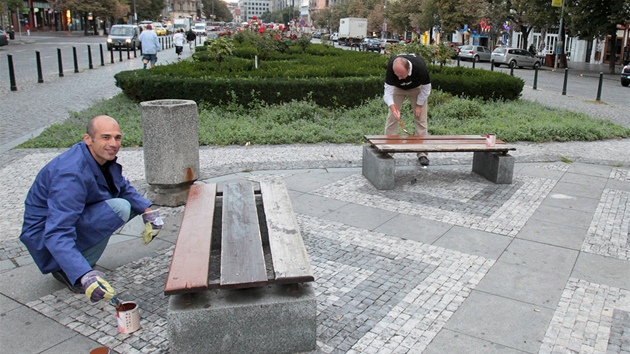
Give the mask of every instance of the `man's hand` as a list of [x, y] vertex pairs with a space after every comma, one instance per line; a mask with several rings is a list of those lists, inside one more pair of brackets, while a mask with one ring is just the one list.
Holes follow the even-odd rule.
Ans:
[[414, 117], [415, 119], [419, 119], [422, 113], [422, 107], [424, 107], [420, 105], [416, 105], [414, 112]]
[[394, 115], [395, 119], [399, 121], [401, 120], [400, 116], [400, 112], [398, 108], [397, 108], [395, 104], [392, 104], [389, 108], [391, 109]]
[[142, 233], [142, 237], [145, 244], [150, 243], [158, 234], [162, 227], [164, 223], [162, 219], [159, 215], [159, 210], [149, 210], [142, 214], [143, 223], [146, 225]]
[[93, 303], [97, 302], [104, 299], [107, 301], [111, 300], [115, 295], [115, 291], [111, 285], [104, 279], [104, 275], [101, 271], [92, 270], [81, 277], [81, 282], [83, 290], [87, 298]]

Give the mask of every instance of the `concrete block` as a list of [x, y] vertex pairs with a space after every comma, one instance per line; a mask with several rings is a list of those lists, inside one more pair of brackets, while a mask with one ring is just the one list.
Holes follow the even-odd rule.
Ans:
[[311, 284], [302, 284], [295, 290], [286, 285], [271, 285], [266, 287], [234, 290], [221, 289], [192, 294], [174, 295], [170, 297], [167, 315], [170, 353], [292, 353], [316, 350], [316, 297]]
[[395, 186], [395, 160], [388, 154], [382, 154], [377, 149], [370, 145], [367, 144], [363, 146], [362, 169], [363, 174], [373, 185], [376, 189], [383, 190], [392, 190]]
[[[147, 183], [151, 186], [148, 197], [156, 204], [174, 206], [180, 205], [185, 202], [188, 188], [200, 175], [198, 136], [198, 125], [197, 106], [194, 101], [188, 100], [165, 99], [145, 102], [141, 102], [142, 112], [143, 146], [145, 166], [145, 172]], [[163, 202], [156, 201], [161, 195], [165, 197]]]
[[474, 152], [473, 159], [473, 164], [472, 171], [497, 184], [511, 184], [513, 179], [514, 161], [514, 157], [508, 154], [503, 154], [499, 152]]

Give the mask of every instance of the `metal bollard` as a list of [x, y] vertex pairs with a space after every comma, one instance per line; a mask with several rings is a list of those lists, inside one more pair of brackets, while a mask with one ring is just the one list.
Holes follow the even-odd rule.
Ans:
[[105, 65], [104, 63], [104, 59], [103, 48], [102, 44], [99, 44], [100, 56], [101, 64], [99, 65], [103, 66]]
[[91, 49], [90, 45], [87, 45], [88, 53], [88, 67], [89, 69], [93, 69], [93, 65], [92, 58]]
[[459, 68], [460, 64], [460, 58], [458, 55], [457, 60], [457, 65]]
[[162, 50], [166, 49], [165, 48], [165, 43], [163, 39], [164, 39], [164, 37], [160, 37], [160, 41]]
[[134, 57], [135, 58], [137, 58], [136, 46], [135, 45], [133, 49]]
[[62, 56], [61, 49], [59, 48], [57, 48], [58, 63], [59, 73], [59, 77], [63, 77], [64, 75], [63, 71]]
[[476, 63], [476, 61], [474, 57], [472, 59], [472, 68], [475, 69]]
[[122, 52], [122, 47], [120, 47], [119, 50], [119, 62], [122, 62], [123, 61]]
[[77, 54], [76, 47], [73, 46], [73, 57], [74, 69], [74, 73], [78, 73], [79, 72], [78, 65]]
[[110, 49], [110, 63], [113, 64], [114, 64], [114, 54], [113, 47], [111, 51]]
[[128, 48], [127, 51], [127, 59], [129, 60], [131, 59], [130, 55], [131, 53], [130, 48]]
[[564, 82], [563, 85], [562, 95], [566, 95], [567, 89], [568, 70], [568, 68], [565, 68]]
[[514, 69], [511, 65], [510, 67], [510, 75], [513, 76], [514, 76]]
[[7, 56], [8, 60], [9, 73], [10, 81], [10, 90], [13, 91], [17, 91], [17, 87], [16, 82], [14, 68], [12, 55], [8, 54]]
[[491, 71], [494, 71], [494, 60], [491, 60], [491, 64], [490, 62], [491, 66], [490, 67]]
[[537, 88], [538, 72], [539, 68], [537, 67], [534, 68], [535, 71], [533, 87], [534, 90], [538, 89]]
[[42, 83], [44, 82], [43, 78], [41, 61], [40, 52], [38, 51], [36, 51], [36, 61], [38, 77], [38, 83]]
[[603, 81], [603, 72], [600, 72], [599, 77], [599, 81], [597, 93], [596, 101], [601, 101], [601, 96]]

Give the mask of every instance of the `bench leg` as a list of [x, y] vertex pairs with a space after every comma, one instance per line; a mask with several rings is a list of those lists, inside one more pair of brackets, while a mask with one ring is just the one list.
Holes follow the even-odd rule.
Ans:
[[511, 184], [513, 179], [514, 157], [508, 154], [504, 154], [495, 152], [474, 152], [472, 171], [497, 184]]
[[362, 167], [362, 173], [373, 185], [376, 189], [383, 190], [392, 190], [395, 186], [395, 161], [390, 155], [381, 153], [375, 148], [367, 144], [363, 146]]

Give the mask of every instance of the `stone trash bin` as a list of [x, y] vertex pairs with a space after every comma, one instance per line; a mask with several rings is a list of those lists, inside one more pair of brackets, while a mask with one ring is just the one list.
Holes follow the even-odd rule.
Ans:
[[199, 178], [200, 172], [198, 137], [198, 121], [197, 106], [194, 100], [165, 99], [141, 102], [144, 159], [146, 180], [149, 185], [147, 196], [154, 204], [168, 206], [177, 206], [185, 204], [189, 189], [193, 182]]

